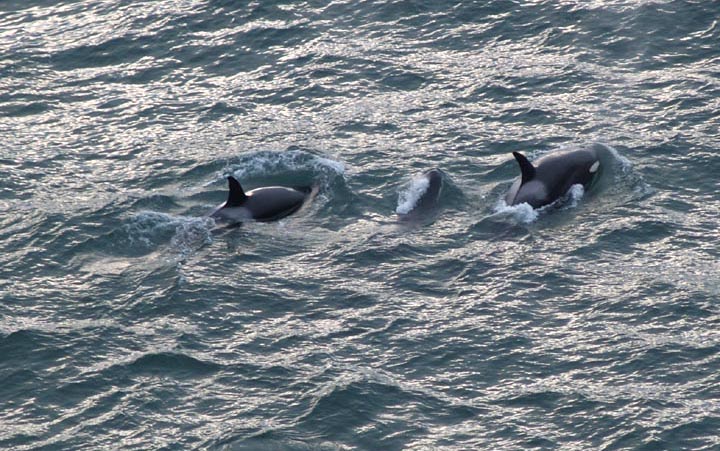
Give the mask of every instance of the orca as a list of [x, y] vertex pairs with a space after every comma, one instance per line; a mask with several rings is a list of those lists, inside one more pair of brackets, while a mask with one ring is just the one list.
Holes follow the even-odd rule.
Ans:
[[229, 191], [227, 201], [208, 215], [217, 220], [225, 221], [235, 224], [251, 221], [262, 222], [268, 222], [281, 219], [299, 210], [312, 192], [312, 188], [293, 188], [277, 186], [261, 187], [245, 192], [238, 181], [230, 175], [228, 179]]
[[399, 221], [413, 221], [431, 216], [437, 208], [440, 195], [443, 185], [443, 174], [441, 170], [433, 168], [414, 180], [413, 183], [418, 183], [419, 187], [425, 189], [408, 211], [404, 208], [398, 207], [397, 213]]
[[532, 163], [523, 155], [517, 151], [512, 153], [520, 167], [521, 176], [515, 181], [506, 195], [505, 200], [508, 205], [527, 203], [536, 209], [549, 204], [566, 194], [573, 185], [580, 184], [586, 189], [594, 179], [600, 168], [600, 161], [596, 152], [592, 147], [574, 150], [557, 152], [543, 156]]

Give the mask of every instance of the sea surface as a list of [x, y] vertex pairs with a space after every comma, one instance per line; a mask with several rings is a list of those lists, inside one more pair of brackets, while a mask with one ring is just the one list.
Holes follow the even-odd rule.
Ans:
[[[104, 0], [3, 0], [0, 4], [0, 450], [720, 450], [720, 3], [715, 0], [356, 1]], [[597, 183], [585, 190], [576, 189], [550, 207], [506, 206], [502, 198], [520, 171], [511, 154], [515, 150], [535, 159], [548, 153], [583, 147], [595, 148], [603, 162]], [[230, 174], [246, 187], [314, 185], [319, 194], [299, 212], [278, 222], [227, 228], [206, 215], [226, 198]], [[423, 194], [422, 173], [437, 166], [445, 173], [439, 206], [416, 222], [397, 221]]]

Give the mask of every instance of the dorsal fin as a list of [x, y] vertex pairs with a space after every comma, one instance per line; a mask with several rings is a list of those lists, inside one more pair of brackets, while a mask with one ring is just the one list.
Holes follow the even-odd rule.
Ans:
[[513, 155], [517, 161], [520, 167], [521, 173], [521, 184], [524, 184], [534, 178], [536, 173], [535, 167], [532, 165], [526, 157], [518, 152], [513, 152]]
[[239, 182], [232, 176], [228, 176], [229, 191], [228, 198], [226, 202], [225, 207], [233, 207], [241, 205], [247, 197], [244, 192]]

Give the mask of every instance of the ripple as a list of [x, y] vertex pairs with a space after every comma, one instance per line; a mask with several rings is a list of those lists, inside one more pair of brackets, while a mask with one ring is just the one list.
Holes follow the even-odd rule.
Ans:
[[[334, 2], [323, 4], [213, 1], [27, 3], [0, 2], [0, 128], [4, 131], [0, 157], [0, 396], [1, 448], [323, 449], [496, 449], [717, 448], [718, 378], [717, 173], [718, 24], [710, 3], [669, 1], [543, 2]], [[509, 154], [516, 150], [533, 156], [584, 144], [600, 153], [603, 173], [595, 185], [547, 211], [497, 205], [517, 171]], [[225, 197], [228, 174], [250, 186], [315, 184], [320, 192], [308, 209], [283, 222], [220, 230], [203, 216]], [[410, 175], [438, 166], [447, 176], [436, 218], [413, 227], [398, 227], [394, 212], [416, 200]]]
[[128, 365], [128, 369], [134, 374], [158, 374], [167, 375], [171, 374], [175, 377], [202, 377], [218, 371], [221, 367], [216, 364], [199, 360], [185, 354], [167, 353], [155, 353], [153, 354], [146, 354], [138, 358]]

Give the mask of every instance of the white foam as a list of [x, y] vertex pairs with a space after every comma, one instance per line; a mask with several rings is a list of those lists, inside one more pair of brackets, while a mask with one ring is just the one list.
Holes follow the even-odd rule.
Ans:
[[239, 180], [287, 171], [298, 172], [306, 171], [325, 176], [343, 176], [346, 170], [343, 163], [324, 157], [318, 156], [302, 150], [290, 150], [288, 151], [266, 151], [252, 152], [241, 154], [236, 161], [229, 163], [228, 167], [218, 174], [216, 179], [207, 183], [206, 186], [210, 185], [223, 178], [230, 173]]
[[423, 175], [410, 180], [412, 181], [403, 190], [399, 191], [398, 204], [396, 210], [396, 214], [407, 214], [414, 209], [421, 197], [428, 189], [430, 182], [427, 176]]
[[530, 223], [535, 221], [539, 216], [539, 212], [533, 208], [529, 203], [522, 203], [510, 206], [506, 203], [504, 199], [500, 199], [496, 205], [494, 210], [495, 214], [509, 216], [518, 222], [525, 223]]
[[584, 187], [580, 184], [572, 185], [567, 194], [567, 202], [564, 206], [564, 208], [575, 208], [580, 200], [584, 197], [585, 192]]
[[547, 209], [559, 206], [564, 209], [577, 207], [578, 203], [584, 196], [585, 192], [584, 187], [580, 184], [576, 184], [571, 186], [566, 195], [548, 205], [535, 209], [529, 203], [522, 203], [510, 206], [506, 203], [504, 199], [500, 199], [494, 210], [496, 214], [506, 215], [521, 223], [530, 223], [536, 221], [541, 213]]
[[345, 172], [345, 165], [341, 162], [322, 157], [315, 156], [315, 168], [326, 168], [330, 169], [334, 172], [339, 175], [343, 175]]

